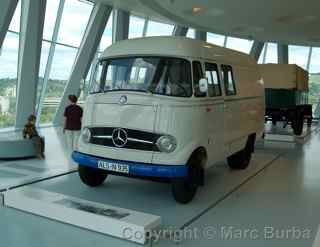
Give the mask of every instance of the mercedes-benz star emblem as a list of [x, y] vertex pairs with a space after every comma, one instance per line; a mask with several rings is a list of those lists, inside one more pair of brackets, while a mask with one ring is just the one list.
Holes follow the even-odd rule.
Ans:
[[112, 139], [113, 143], [115, 146], [120, 148], [125, 146], [127, 144], [128, 138], [127, 132], [123, 129], [119, 128], [116, 129], [115, 128], [112, 134]]
[[122, 95], [119, 100], [119, 104], [123, 105], [127, 103], [127, 96], [126, 95]]

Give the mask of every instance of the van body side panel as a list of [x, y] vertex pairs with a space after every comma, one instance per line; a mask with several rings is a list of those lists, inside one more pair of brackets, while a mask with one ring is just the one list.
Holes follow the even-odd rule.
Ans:
[[237, 91], [237, 96], [225, 96], [225, 125], [227, 130], [225, 132], [225, 139], [226, 145], [229, 147], [228, 156], [244, 148], [246, 144], [247, 138], [250, 134], [257, 134], [258, 139], [260, 137], [264, 129], [264, 98], [263, 85], [260, 74], [255, 70], [256, 66], [248, 67], [235, 66], [233, 67]]

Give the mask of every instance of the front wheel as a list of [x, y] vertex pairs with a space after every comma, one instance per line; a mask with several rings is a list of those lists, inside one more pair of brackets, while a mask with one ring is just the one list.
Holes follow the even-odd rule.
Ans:
[[187, 179], [179, 178], [178, 179], [174, 179], [171, 181], [172, 191], [173, 196], [176, 201], [182, 204], [186, 204], [190, 202], [194, 197], [197, 191], [198, 185], [194, 183], [191, 180]]
[[78, 169], [78, 173], [80, 178], [83, 183], [91, 187], [95, 187], [99, 186], [104, 182], [108, 175], [106, 171], [85, 166], [79, 165]]
[[195, 196], [199, 185], [204, 185], [204, 171], [203, 167], [205, 166], [206, 158], [206, 153], [204, 149], [199, 149], [193, 153], [187, 163], [188, 167], [188, 177], [184, 178], [176, 178], [171, 181], [172, 192], [174, 199], [178, 202], [182, 204], [186, 204], [190, 202]]

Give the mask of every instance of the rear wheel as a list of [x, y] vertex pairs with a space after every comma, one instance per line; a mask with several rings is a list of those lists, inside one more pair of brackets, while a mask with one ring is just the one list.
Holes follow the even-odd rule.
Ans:
[[99, 186], [104, 182], [108, 175], [106, 171], [85, 166], [79, 165], [78, 170], [79, 176], [82, 182], [87, 185], [91, 187], [95, 187]]
[[178, 202], [182, 204], [186, 204], [190, 202], [194, 197], [197, 191], [199, 185], [203, 185], [204, 181], [204, 172], [203, 168], [206, 158], [205, 151], [200, 150], [192, 155], [188, 162], [189, 173], [187, 178], [176, 178], [171, 181], [172, 192], [174, 199]]
[[297, 109], [295, 117], [293, 126], [294, 134], [297, 135], [301, 135], [303, 131], [304, 120], [303, 111], [299, 109]]
[[311, 117], [309, 118], [308, 118], [307, 122], [307, 126], [310, 128], [312, 125], [312, 117]]
[[231, 169], [246, 169], [248, 166], [250, 162], [252, 153], [254, 149], [255, 139], [255, 135], [250, 135], [248, 138], [245, 148], [230, 156], [227, 159], [228, 164]]

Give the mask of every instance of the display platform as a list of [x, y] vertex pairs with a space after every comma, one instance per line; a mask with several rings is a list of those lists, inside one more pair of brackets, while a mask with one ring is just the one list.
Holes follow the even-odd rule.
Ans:
[[[41, 160], [33, 158], [31, 159], [24, 159], [8, 161], [0, 161], [0, 191], [16, 187], [46, 179], [71, 173], [77, 171], [77, 165], [70, 159], [71, 152], [67, 148], [65, 141], [65, 137], [62, 133], [61, 129], [57, 128], [43, 128], [39, 129], [40, 135], [45, 136], [46, 140], [46, 144], [45, 159]], [[22, 133], [15, 131], [0, 133], [0, 138], [2, 141], [11, 140], [20, 137]]]
[[298, 136], [294, 136], [292, 128], [289, 125], [284, 128], [282, 123], [277, 123], [276, 127], [270, 123], [266, 123], [265, 126], [265, 137], [264, 139], [268, 141], [286, 142], [295, 143], [303, 143], [307, 141], [308, 137], [310, 137], [311, 133], [317, 130], [319, 127], [318, 123], [314, 123], [311, 127], [307, 127], [306, 123], [304, 126], [302, 135]]
[[[3, 194], [4, 202], [5, 206], [28, 212], [37, 215], [60, 221], [66, 223], [105, 234], [142, 244], [145, 244], [149, 239], [148, 234], [155, 230], [161, 223], [161, 217], [155, 215], [147, 214], [127, 209], [89, 201], [56, 193], [46, 191], [29, 187], [22, 188], [8, 191]], [[140, 234], [132, 234], [133, 232]]]
[[[162, 224], [159, 230], [174, 229], [181, 229], [191, 224], [208, 211], [214, 207], [244, 184], [269, 167], [276, 160], [282, 155], [280, 154], [268, 154], [261, 152], [257, 152], [253, 157], [251, 164], [247, 170], [235, 171], [228, 168], [226, 164], [222, 163], [217, 165], [208, 171], [206, 178], [206, 185], [199, 190], [194, 200], [190, 203], [186, 205], [181, 205], [174, 201], [170, 192], [170, 186], [166, 184], [114, 176], [109, 176], [103, 186], [96, 188], [90, 188], [82, 184], [77, 174], [72, 174], [34, 184], [27, 187], [40, 189], [73, 197], [105, 205], [111, 205], [114, 207], [118, 207], [153, 215], [158, 215], [162, 217]], [[114, 241], [106, 237], [106, 242], [110, 241]], [[21, 209], [24, 210], [24, 205], [21, 203]]]

